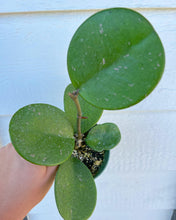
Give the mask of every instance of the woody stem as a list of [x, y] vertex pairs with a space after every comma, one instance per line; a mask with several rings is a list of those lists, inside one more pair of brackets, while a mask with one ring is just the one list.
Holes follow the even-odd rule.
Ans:
[[77, 126], [78, 140], [81, 140], [83, 136], [81, 132], [81, 122], [82, 114], [80, 104], [78, 99], [79, 91], [80, 90], [77, 90], [73, 92], [68, 94], [70, 95], [69, 96], [71, 97], [75, 104], [77, 109]]

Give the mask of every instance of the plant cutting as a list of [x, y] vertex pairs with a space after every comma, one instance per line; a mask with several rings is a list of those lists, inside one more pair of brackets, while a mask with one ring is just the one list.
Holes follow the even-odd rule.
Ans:
[[47, 104], [30, 104], [18, 110], [13, 116], [10, 122], [9, 128], [10, 138], [17, 152], [25, 159], [35, 164], [48, 166], [59, 165], [55, 180], [55, 193], [56, 203], [60, 214], [66, 220], [86, 220], [91, 216], [96, 204], [96, 188], [94, 180], [103, 170], [107, 163], [109, 155], [109, 151], [113, 148], [120, 142], [121, 136], [119, 129], [116, 124], [112, 123], [97, 124], [102, 114], [103, 110], [115, 110], [127, 108], [138, 103], [150, 94], [161, 79], [164, 70], [165, 58], [163, 46], [157, 34], [151, 24], [140, 14], [132, 10], [124, 8], [112, 8], [98, 12], [86, 20], [77, 30], [71, 40], [68, 50], [67, 59], [68, 71], [71, 82], [66, 89], [64, 95], [64, 111], [54, 106]]

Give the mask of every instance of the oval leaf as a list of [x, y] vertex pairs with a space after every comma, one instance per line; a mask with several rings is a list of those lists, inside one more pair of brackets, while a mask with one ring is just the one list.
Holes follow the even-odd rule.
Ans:
[[80, 93], [83, 98], [94, 105], [103, 109], [122, 109], [133, 105], [139, 102], [151, 93], [161, 78], [164, 69], [165, 59], [164, 50], [161, 42], [157, 34], [151, 24], [141, 15], [133, 10], [122, 8], [112, 8], [97, 13], [89, 18], [78, 28], [71, 41], [68, 52], [67, 60], [68, 66], [68, 70], [73, 86], [80, 89]]
[[116, 125], [112, 123], [103, 123], [105, 124], [98, 125], [91, 129], [87, 136], [86, 141], [87, 145], [91, 147], [93, 149], [97, 151], [109, 150], [113, 148], [120, 142], [121, 136], [120, 132], [117, 126], [118, 125]]
[[[101, 116], [103, 111], [99, 108], [97, 108], [94, 106], [90, 104], [81, 97], [79, 95], [78, 98], [80, 103], [82, 114], [87, 119], [82, 119], [81, 122], [81, 129], [82, 133], [84, 133], [94, 126]], [[74, 102], [70, 97], [68, 94], [71, 93], [76, 90], [73, 86], [72, 84], [71, 84], [67, 86], [67, 87], [64, 94], [64, 109], [66, 114], [74, 129], [75, 134], [77, 131], [77, 110]]]
[[65, 161], [71, 154], [73, 150], [74, 146], [73, 130], [70, 123], [68, 121], [65, 116], [65, 113], [56, 107], [50, 105], [44, 104], [33, 104], [24, 107], [17, 111], [13, 116], [10, 122], [9, 130], [12, 143], [19, 154], [25, 159], [35, 164], [44, 165], [50, 166], [59, 164]]
[[94, 209], [96, 202], [96, 188], [94, 180], [90, 172], [86, 166], [82, 162], [75, 158], [71, 158], [61, 165], [58, 170], [55, 181], [55, 193], [56, 203], [59, 211], [64, 220], [87, 220], [92, 213]]

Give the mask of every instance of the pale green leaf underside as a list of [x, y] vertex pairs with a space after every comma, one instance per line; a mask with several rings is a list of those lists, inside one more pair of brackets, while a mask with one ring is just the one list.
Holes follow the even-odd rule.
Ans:
[[94, 180], [91, 173], [88, 169], [82, 162], [75, 158], [71, 157], [64, 163], [58, 169], [55, 181], [55, 193], [56, 203], [59, 211], [64, 220], [87, 220], [92, 213], [94, 209], [96, 202], [96, 188]]
[[41, 165], [46, 165], [50, 166], [59, 164], [65, 161], [71, 154], [73, 150], [74, 146], [73, 130], [70, 123], [68, 121], [65, 116], [65, 113], [56, 107], [50, 105], [44, 104], [33, 104], [24, 107], [17, 111], [13, 116], [10, 122], [9, 131], [11, 140], [17, 152], [25, 159], [33, 163]]
[[[87, 117], [86, 119], [82, 119], [81, 122], [81, 129], [82, 133], [84, 133], [94, 126], [101, 116], [103, 111], [103, 110], [100, 109], [93, 106], [86, 101], [81, 97], [79, 96], [78, 98], [80, 103], [82, 114], [82, 116]], [[76, 90], [73, 86], [72, 84], [71, 84], [67, 86], [67, 87], [64, 94], [64, 109], [66, 114], [74, 129], [75, 134], [77, 131], [77, 110], [75, 104], [68, 94]]]
[[100, 152], [104, 150], [109, 150], [113, 148], [120, 142], [121, 136], [120, 132], [117, 126], [118, 125], [116, 125], [112, 123], [106, 123], [98, 125], [91, 129], [87, 136], [86, 141], [87, 145], [91, 147], [93, 149]]
[[80, 89], [80, 93], [83, 98], [94, 105], [103, 109], [122, 109], [134, 105], [150, 94], [161, 78], [164, 69], [165, 59], [164, 50], [161, 42], [157, 34], [149, 22], [141, 15], [133, 10], [122, 8], [114, 8], [99, 12], [89, 18], [78, 28], [71, 41], [68, 52], [67, 62], [69, 75], [74, 87]]

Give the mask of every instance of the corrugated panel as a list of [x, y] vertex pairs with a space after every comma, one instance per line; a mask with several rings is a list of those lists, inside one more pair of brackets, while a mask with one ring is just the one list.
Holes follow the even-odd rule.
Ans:
[[121, 1], [109, 0], [110, 1], [104, 0], [98, 0], [94, 1], [86, 0], [85, 1], [77, 0], [74, 1], [70, 0], [65, 1], [63, 0], [55, 0], [51, 1], [47, 0], [44, 1], [40, 0], [32, 0], [28, 1], [18, 0], [12, 1], [14, 0], [7, 0], [5, 1], [1, 0], [0, 7], [0, 11], [1, 13], [18, 12], [28, 12], [45, 11], [72, 10], [92, 10], [108, 8], [113, 7], [118, 7], [139, 8], [172, 8], [176, 7], [176, 3], [175, 0], [171, 0], [167, 1], [163, 0], [156, 1], [158, 0], [149, 0], [151, 1], [145, 0], [130, 0], [132, 1], [126, 0]]
[[[98, 214], [100, 215], [94, 215], [94, 218], [93, 216], [88, 220], [95, 220], [99, 219], [104, 220], [110, 219], [113, 220], [117, 220], [117, 218], [120, 220], [158, 220], [170, 220], [170, 218], [172, 211], [170, 210], [151, 210], [153, 211], [145, 210], [140, 211], [138, 210], [131, 210], [129, 211], [128, 209], [124, 211], [118, 210], [118, 217], [117, 215], [117, 211], [116, 213], [112, 212], [106, 212], [104, 215], [104, 212], [100, 213]], [[57, 220], [64, 220], [60, 217], [55, 215], [49, 214], [30, 214], [30, 220], [50, 220], [48, 219]], [[115, 216], [117, 217], [114, 217]]]
[[[124, 211], [120, 210], [119, 210], [116, 212], [108, 212], [104, 213], [104, 212], [98, 214], [93, 214], [93, 216], [88, 220], [99, 220], [97, 219], [106, 220], [110, 219], [113, 220], [139, 220], [170, 220], [172, 212], [171, 210], [139, 210], [130, 210], [128, 209]], [[50, 220], [48, 219], [57, 220], [63, 220], [60, 216], [49, 214], [30, 214], [30, 220]], [[118, 211], [118, 215], [117, 213]], [[114, 217], [115, 216], [117, 217]]]
[[124, 112], [118, 113], [118, 111], [113, 112], [109, 111], [105, 112], [100, 120], [100, 123], [112, 122], [117, 124], [121, 132], [121, 141], [119, 145], [115, 148], [111, 150], [111, 159], [109, 162], [109, 166], [112, 171], [116, 173], [126, 171], [157, 171], [176, 170], [176, 152], [175, 147], [176, 139], [175, 132], [176, 112], [163, 112]]
[[[114, 220], [169, 220], [172, 214], [172, 209], [175, 205], [176, 181], [176, 172], [171, 171], [165, 172], [127, 172], [111, 173], [111, 175], [108, 174], [109, 170], [108, 168], [105, 173], [101, 176], [96, 179], [96, 183], [98, 192], [97, 196], [98, 196], [97, 204], [95, 210], [93, 214], [90, 218], [90, 220], [96, 220], [98, 219], [105, 220], [109, 219]], [[58, 213], [57, 210], [54, 199], [54, 188], [53, 186], [47, 195], [42, 202], [35, 207], [30, 213], [31, 220], [36, 220], [44, 218], [44, 220], [60, 220], [62, 219]], [[40, 209], [40, 213], [38, 212]]]

